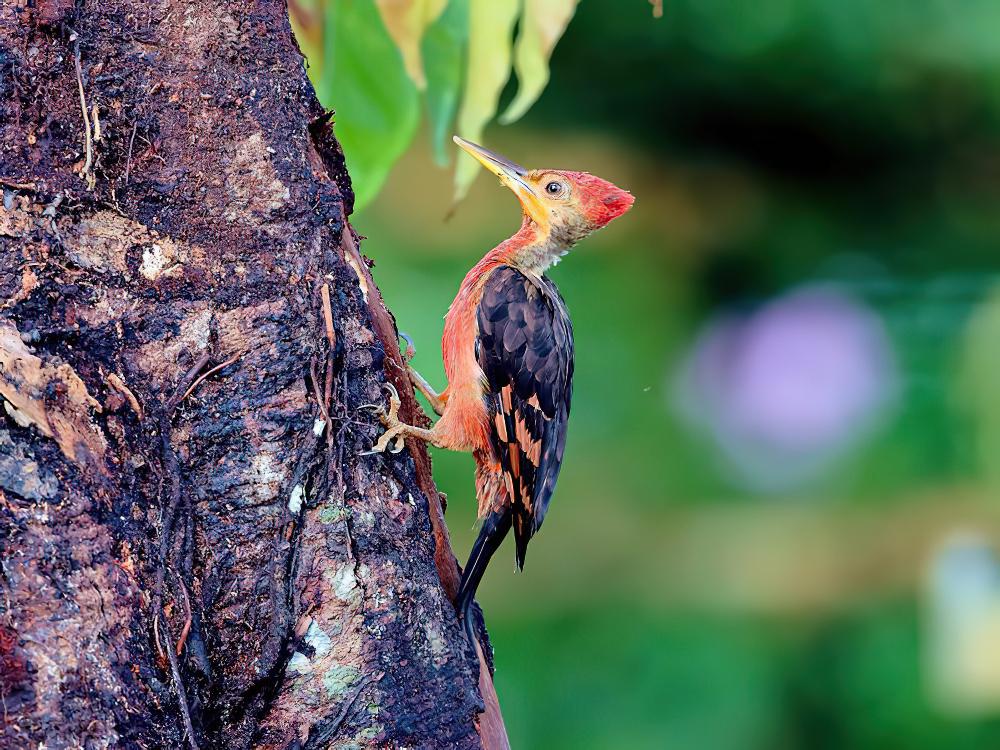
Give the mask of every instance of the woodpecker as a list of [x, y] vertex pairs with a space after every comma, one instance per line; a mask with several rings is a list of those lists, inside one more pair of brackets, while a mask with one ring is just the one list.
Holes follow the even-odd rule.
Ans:
[[476, 463], [476, 491], [481, 528], [465, 567], [455, 605], [471, 640], [475, 640], [468, 612], [489, 561], [513, 527], [516, 567], [523, 570], [527, 545], [544, 520], [563, 459], [571, 397], [574, 362], [573, 330], [566, 306], [554, 283], [545, 275], [578, 241], [628, 211], [634, 200], [632, 194], [588, 173], [547, 169], [530, 171], [483, 147], [456, 136], [453, 140], [517, 195], [524, 215], [518, 232], [485, 255], [465, 277], [445, 318], [442, 351], [448, 386], [439, 394], [410, 366], [410, 379], [440, 417], [430, 430], [399, 422], [399, 395], [390, 387], [389, 409], [379, 414], [386, 429], [369, 453], [401, 451], [405, 438], [416, 438], [446, 449], [472, 452]]

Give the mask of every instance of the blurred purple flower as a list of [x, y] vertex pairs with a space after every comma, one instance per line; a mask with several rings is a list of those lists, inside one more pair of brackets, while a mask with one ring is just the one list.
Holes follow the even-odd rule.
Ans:
[[690, 423], [711, 433], [746, 483], [759, 491], [785, 490], [815, 478], [877, 425], [898, 392], [898, 379], [891, 344], [877, 315], [857, 300], [831, 286], [805, 287], [771, 302], [750, 315], [724, 315], [708, 323], [698, 337], [679, 374], [675, 395], [677, 409]]

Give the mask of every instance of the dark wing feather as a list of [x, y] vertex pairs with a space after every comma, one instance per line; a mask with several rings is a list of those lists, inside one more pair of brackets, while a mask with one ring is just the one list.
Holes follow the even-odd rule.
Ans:
[[573, 362], [573, 333], [567, 310], [554, 284], [546, 278], [531, 278], [511, 267], [501, 266], [488, 277], [477, 313], [478, 335], [476, 347], [477, 358], [486, 378], [486, 398], [492, 447], [502, 470], [511, 506], [517, 551], [517, 565], [522, 568], [528, 542], [543, 522], [556, 482], [563, 457], [572, 386]]

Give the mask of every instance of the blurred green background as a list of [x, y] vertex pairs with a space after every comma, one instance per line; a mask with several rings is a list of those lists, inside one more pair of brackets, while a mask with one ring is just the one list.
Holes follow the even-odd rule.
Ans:
[[[530, 548], [524, 574], [514, 574], [512, 546], [499, 552], [479, 592], [496, 649], [496, 684], [514, 748], [652, 748], [746, 750], [781, 748], [1000, 748], [1000, 568], [993, 548], [1000, 537], [1000, 274], [1000, 2], [989, 0], [665, 0], [663, 18], [654, 20], [646, 2], [583, 0], [553, 56], [551, 81], [537, 104], [516, 126], [488, 128], [485, 144], [530, 167], [586, 169], [634, 191], [634, 211], [580, 246], [551, 273], [573, 312], [578, 352], [573, 412], [563, 473], [546, 524]], [[376, 199], [353, 218], [388, 304], [417, 347], [415, 365], [433, 384], [444, 387], [439, 344], [444, 314], [467, 268], [519, 225], [516, 201], [492, 179], [479, 180], [450, 220], [451, 175], [433, 163], [427, 127], [423, 125]], [[471, 457], [437, 451], [434, 464], [457, 554], [463, 559], [476, 534]]]

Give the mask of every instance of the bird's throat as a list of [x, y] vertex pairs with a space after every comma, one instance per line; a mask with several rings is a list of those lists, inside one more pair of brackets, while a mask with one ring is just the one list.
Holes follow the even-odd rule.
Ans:
[[573, 243], [571, 238], [562, 236], [560, 231], [543, 231], [526, 217], [521, 229], [512, 237], [496, 249], [501, 252], [501, 261], [537, 276], [541, 276], [550, 268], [559, 262], [564, 255], [568, 253]]
[[570, 250], [570, 245], [555, 241], [550, 237], [546, 241], [527, 245], [517, 249], [511, 256], [511, 264], [523, 270], [538, 276], [542, 275], [550, 268], [558, 263]]

